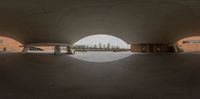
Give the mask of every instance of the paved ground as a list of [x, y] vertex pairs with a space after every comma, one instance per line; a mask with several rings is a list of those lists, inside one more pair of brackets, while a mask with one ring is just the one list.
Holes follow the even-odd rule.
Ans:
[[91, 62], [104, 62], [117, 61], [117, 60], [125, 58], [132, 55], [133, 53], [134, 55], [134, 53], [127, 51], [123, 52], [119, 52], [105, 51], [90, 51], [86, 52], [76, 52], [76, 53], [75, 55], [71, 55], [71, 57], [81, 60]]
[[200, 53], [186, 53], [184, 54], [134, 54], [124, 59], [118, 61], [102, 63], [97, 63], [81, 61], [70, 57], [66, 55], [61, 56], [57, 56], [41, 54], [1, 54], [0, 57], [1, 62], [0, 65], [0, 99], [199, 99], [200, 97]]

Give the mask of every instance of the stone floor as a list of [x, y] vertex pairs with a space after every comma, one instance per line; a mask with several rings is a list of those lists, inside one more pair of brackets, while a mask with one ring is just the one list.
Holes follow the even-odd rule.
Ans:
[[59, 56], [55, 56], [46, 54], [0, 54], [0, 99], [200, 99], [200, 53], [183, 53], [181, 54], [134, 54], [124, 59], [118, 61], [101, 63], [97, 63], [82, 61], [78, 60], [66, 55]]

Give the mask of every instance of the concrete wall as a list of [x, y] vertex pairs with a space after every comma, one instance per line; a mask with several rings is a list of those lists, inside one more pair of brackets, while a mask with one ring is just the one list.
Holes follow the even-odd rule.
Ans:
[[52, 46], [36, 46], [34, 47], [39, 48], [45, 51], [53, 51], [54, 49], [54, 47]]
[[171, 46], [169, 45], [171, 44], [155, 44], [145, 43], [143, 44], [132, 44], [131, 47], [131, 51], [133, 52], [137, 52], [150, 53], [154, 53], [169, 52], [174, 52], [174, 48]]
[[134, 52], [142, 52], [142, 48], [141, 44], [132, 44], [131, 47], [131, 51]]
[[178, 42], [178, 46], [182, 49], [183, 49], [184, 52], [191, 52], [200, 51], [200, 44], [198, 43], [192, 43], [194, 44], [188, 43], [183, 43], [184, 41], [195, 40], [200, 40], [200, 37], [196, 36], [197, 37], [191, 37], [185, 38], [179, 41]]

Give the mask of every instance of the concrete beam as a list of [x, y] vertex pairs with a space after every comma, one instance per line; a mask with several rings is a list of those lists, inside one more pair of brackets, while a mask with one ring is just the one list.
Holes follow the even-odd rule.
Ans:
[[70, 44], [60, 43], [33, 43], [29, 44], [27, 44], [25, 45], [31, 47], [38, 46], [68, 46]]
[[54, 55], [61, 55], [62, 54], [61, 49], [60, 47], [62, 46], [58, 46], [58, 45], [54, 47]]
[[75, 54], [75, 50], [73, 50], [71, 46], [67, 46], [67, 54], [71, 55], [74, 54]]
[[22, 53], [27, 53], [30, 49], [30, 47], [26, 46], [25, 45], [22, 51]]

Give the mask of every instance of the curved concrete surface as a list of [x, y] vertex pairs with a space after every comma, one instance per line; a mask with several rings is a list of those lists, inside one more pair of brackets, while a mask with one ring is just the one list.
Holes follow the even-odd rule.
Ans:
[[66, 43], [71, 44], [86, 36], [100, 33], [113, 35], [121, 38], [129, 43], [135, 42], [140, 43], [169, 43], [178, 41], [181, 37], [194, 36], [200, 35], [200, 31], [199, 27], [200, 23], [200, 5], [199, 7], [200, 1], [196, 0], [83, 0], [16, 0], [1, 0], [0, 3], [0, 35], [10, 37], [16, 39], [24, 44], [33, 43], [57, 42], [62, 43]]
[[119, 61], [103, 63], [93, 63], [81, 61], [77, 60], [65, 55], [61, 56], [56, 56], [44, 54], [2, 54], [0, 58], [1, 61], [0, 66], [0, 98], [3, 99], [72, 99], [196, 99], [200, 98], [199, 91], [200, 93], [200, 78], [199, 80], [200, 72], [200, 63], [199, 59], [200, 55], [199, 53], [185, 53], [181, 54], [135, 54], [129, 57]]

